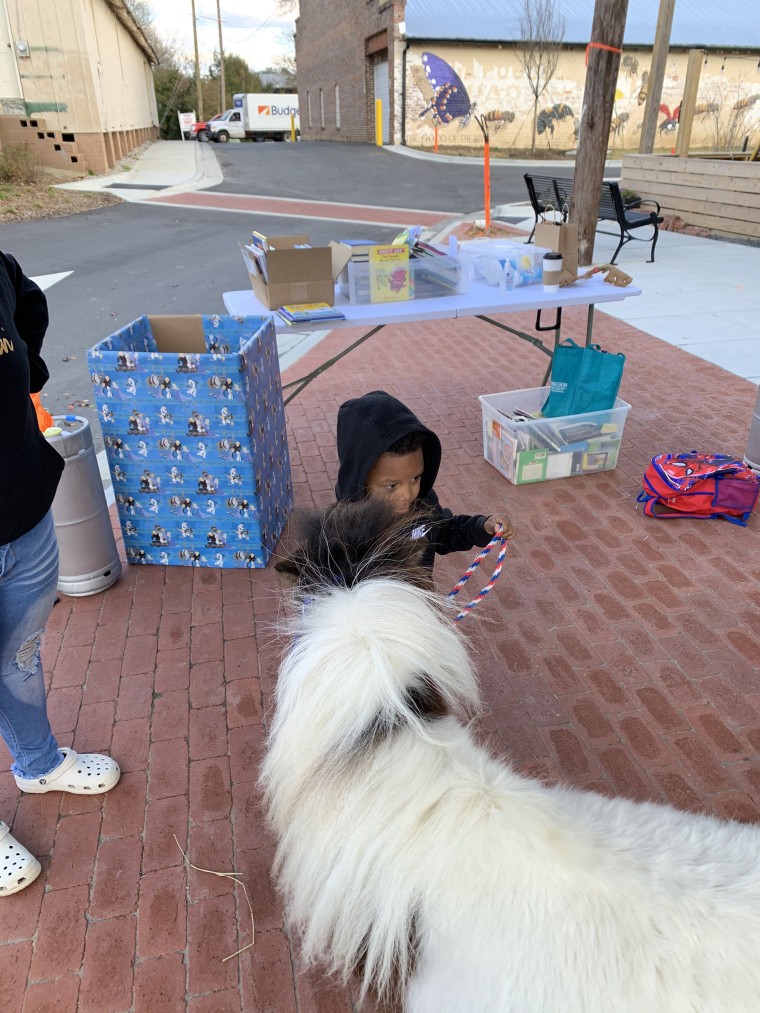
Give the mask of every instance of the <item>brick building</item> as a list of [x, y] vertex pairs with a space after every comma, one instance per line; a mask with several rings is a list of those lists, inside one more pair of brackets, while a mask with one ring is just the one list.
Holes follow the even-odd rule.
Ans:
[[403, 18], [404, 0], [368, 0], [359, 4], [351, 0], [301, 0], [296, 33], [296, 58], [302, 138], [363, 142], [375, 140], [375, 98], [383, 99], [383, 139], [386, 144], [397, 139], [399, 111], [395, 84], [399, 79], [404, 43], [398, 24]]
[[[300, 15], [296, 24], [296, 50], [302, 138], [370, 142], [375, 140], [375, 99], [382, 99], [384, 142], [432, 148], [437, 124], [440, 144], [480, 149], [483, 137], [474, 114], [487, 116], [493, 148], [529, 148], [533, 140], [533, 97], [520, 61], [523, 44], [520, 27], [523, 0], [370, 0], [359, 4], [345, 0], [300, 0]], [[705, 50], [692, 135], [692, 147], [723, 150], [739, 147], [746, 137], [760, 141], [760, 12], [754, 0], [736, 0], [730, 19], [718, 7], [698, 0], [680, 0], [676, 5], [661, 101], [656, 147], [665, 151], [673, 146], [690, 48]], [[590, 39], [595, 0], [556, 5], [564, 20], [561, 51], [555, 74], [540, 99], [536, 147], [566, 149], [573, 147], [578, 133], [585, 81], [585, 50]], [[613, 114], [611, 144], [618, 149], [638, 149], [660, 0], [630, 0]], [[441, 84], [455, 86], [448, 96], [449, 123], [436, 105]]]
[[151, 67], [159, 61], [123, 0], [26, 0], [22, 3], [0, 0], [0, 145], [22, 143], [32, 148], [41, 164], [82, 175], [89, 171], [104, 172], [145, 140], [158, 136], [158, 118]]

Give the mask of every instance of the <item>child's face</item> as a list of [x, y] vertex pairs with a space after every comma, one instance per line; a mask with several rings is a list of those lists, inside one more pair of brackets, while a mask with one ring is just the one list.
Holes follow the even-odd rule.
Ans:
[[397, 514], [402, 515], [408, 511], [419, 495], [421, 478], [424, 468], [424, 460], [422, 448], [406, 454], [383, 453], [374, 464], [368, 475], [366, 486], [368, 495], [382, 498], [391, 504]]

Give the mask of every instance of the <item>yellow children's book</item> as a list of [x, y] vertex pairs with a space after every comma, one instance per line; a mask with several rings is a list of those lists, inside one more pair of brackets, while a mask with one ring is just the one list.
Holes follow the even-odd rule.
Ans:
[[381, 246], [370, 246], [369, 258], [370, 302], [404, 301], [413, 297], [409, 260], [409, 245], [401, 245]]

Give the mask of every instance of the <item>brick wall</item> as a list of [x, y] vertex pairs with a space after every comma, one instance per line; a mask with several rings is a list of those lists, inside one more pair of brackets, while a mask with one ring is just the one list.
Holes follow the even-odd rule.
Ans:
[[[398, 133], [395, 96], [394, 76], [395, 52], [400, 52], [403, 45], [395, 40], [395, 27], [403, 17], [404, 0], [301, 0], [296, 36], [301, 135], [306, 140], [341, 140], [355, 142], [371, 142], [375, 139], [373, 66], [377, 60], [388, 59], [389, 78], [391, 137]], [[336, 125], [336, 84], [339, 90], [340, 126]], [[320, 90], [324, 109], [324, 127], [321, 121]], [[311, 109], [311, 125], [309, 125], [309, 104]], [[383, 32], [387, 32], [387, 43], [384, 42]]]

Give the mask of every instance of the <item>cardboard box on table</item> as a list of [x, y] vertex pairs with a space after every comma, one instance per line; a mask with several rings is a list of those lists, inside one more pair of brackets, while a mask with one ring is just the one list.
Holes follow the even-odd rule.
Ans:
[[[481, 396], [484, 458], [515, 485], [612, 470], [616, 466], [626, 418], [630, 405], [617, 397], [614, 407], [608, 410], [562, 417], [542, 418], [528, 418], [527, 413], [539, 412], [549, 393], [549, 387], [544, 387]], [[524, 422], [513, 417], [523, 412]]]
[[223, 567], [265, 567], [292, 507], [292, 485], [275, 332], [271, 317], [201, 316], [144, 316], [115, 332], [88, 351], [88, 363], [129, 563]]
[[336, 280], [350, 259], [352, 251], [333, 241], [327, 247], [307, 247], [309, 235], [288, 236], [267, 236], [266, 241], [269, 247], [266, 256], [267, 279], [260, 273], [256, 258], [245, 247], [241, 247], [254, 294], [259, 301], [269, 309], [275, 309], [285, 305], [323, 302], [333, 306]]

